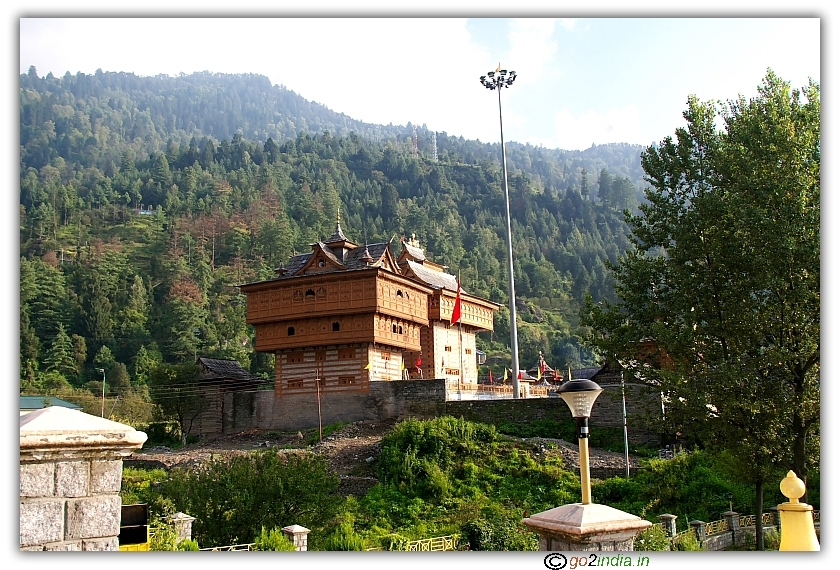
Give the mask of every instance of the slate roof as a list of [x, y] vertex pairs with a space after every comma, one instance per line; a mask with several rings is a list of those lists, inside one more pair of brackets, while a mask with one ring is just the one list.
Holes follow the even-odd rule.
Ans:
[[406, 240], [402, 242], [403, 247], [409, 255], [413, 258], [418, 261], [422, 261], [426, 260], [424, 252], [421, 248], [410, 245]]
[[325, 256], [328, 259], [340, 268], [345, 268], [345, 264], [342, 260], [338, 259], [331, 249], [329, 249], [325, 243], [319, 242], [313, 245], [313, 247], [318, 247]]
[[[343, 261], [336, 256], [328, 246], [328, 242], [318, 242], [312, 245], [322, 251], [327, 257], [340, 267], [336, 269], [329, 269], [323, 273], [342, 271], [367, 269], [375, 265], [384, 255], [390, 244], [389, 242], [368, 244], [364, 247], [356, 247], [345, 252]], [[313, 254], [312, 252], [293, 256], [285, 267], [285, 272], [279, 275], [273, 279], [284, 279], [294, 277], [307, 263]], [[367, 251], [374, 260], [373, 264], [368, 264], [362, 259]]]
[[[35, 410], [42, 409], [48, 406], [58, 406], [73, 409], [82, 409], [82, 406], [67, 401], [53, 396], [20, 396], [20, 410]], [[48, 402], [45, 406], [45, 398]]]
[[344, 235], [339, 223], [336, 224], [336, 229], [332, 236], [329, 237], [324, 243], [328, 244], [333, 243], [342, 242], [346, 242], [350, 240]]
[[436, 289], [446, 289], [455, 292], [458, 290], [458, 283], [455, 276], [447, 273], [428, 269], [421, 264], [411, 260], [407, 260], [408, 265], [416, 277], [428, 285]]
[[576, 369], [572, 369], [571, 373], [572, 375], [572, 379], [586, 379], [588, 380], [595, 376], [604, 366], [599, 366], [597, 367], [588, 367]]
[[206, 382], [217, 381], [231, 387], [240, 387], [251, 386], [265, 382], [263, 378], [256, 376], [245, 370], [236, 361], [201, 357], [198, 360], [200, 365], [203, 369], [201, 380]]

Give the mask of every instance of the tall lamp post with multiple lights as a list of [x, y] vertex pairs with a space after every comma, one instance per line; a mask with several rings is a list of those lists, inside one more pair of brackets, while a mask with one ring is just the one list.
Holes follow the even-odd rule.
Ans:
[[516, 72], [504, 70], [499, 66], [495, 71], [491, 71], [480, 77], [481, 84], [490, 90], [496, 90], [498, 94], [499, 113], [505, 197], [505, 204], [507, 229], [508, 266], [509, 280], [508, 285], [509, 291], [511, 348], [512, 354], [512, 370], [513, 398], [519, 398], [519, 365], [518, 340], [516, 320], [514, 274], [512, 244], [511, 221], [509, 199], [508, 181], [502, 119], [501, 96], [501, 89], [511, 86], [516, 77]]

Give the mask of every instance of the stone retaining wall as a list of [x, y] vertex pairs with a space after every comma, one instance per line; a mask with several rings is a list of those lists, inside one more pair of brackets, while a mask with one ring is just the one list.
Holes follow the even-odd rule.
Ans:
[[[559, 398], [543, 398], [446, 401], [445, 381], [441, 379], [371, 382], [368, 390], [356, 392], [325, 392], [320, 395], [320, 419], [322, 426], [338, 422], [371, 421], [393, 421], [412, 417], [424, 419], [447, 415], [488, 423], [523, 423], [547, 419], [560, 420], [571, 417], [567, 405]], [[317, 427], [319, 423], [319, 402], [317, 394], [289, 394], [277, 397], [273, 391], [228, 393], [224, 395], [224, 420], [218, 430], [202, 431], [201, 435], [236, 433], [252, 429], [291, 431]], [[659, 405], [659, 394], [644, 386], [628, 384], [626, 388], [629, 439], [635, 443], [659, 443], [659, 436], [645, 428], [645, 422]], [[593, 427], [623, 427], [622, 401], [620, 384], [604, 384], [604, 390], [593, 407], [591, 423]]]

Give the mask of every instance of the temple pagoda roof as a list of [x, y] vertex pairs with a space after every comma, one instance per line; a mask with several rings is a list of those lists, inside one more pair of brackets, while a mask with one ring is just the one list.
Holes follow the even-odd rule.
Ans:
[[[409, 273], [426, 284], [436, 289], [444, 289], [455, 292], [458, 291], [458, 283], [455, 276], [442, 271], [427, 268], [423, 265], [409, 259], [406, 261], [408, 265]], [[465, 292], [462, 288], [460, 292]]]

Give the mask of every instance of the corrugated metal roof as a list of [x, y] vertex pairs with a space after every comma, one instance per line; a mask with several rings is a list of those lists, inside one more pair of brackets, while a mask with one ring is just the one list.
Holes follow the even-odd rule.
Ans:
[[[49, 406], [58, 406], [73, 409], [82, 409], [82, 406], [67, 401], [53, 396], [20, 396], [20, 410], [31, 410], [42, 409]], [[47, 401], [45, 406], [45, 400]]]

